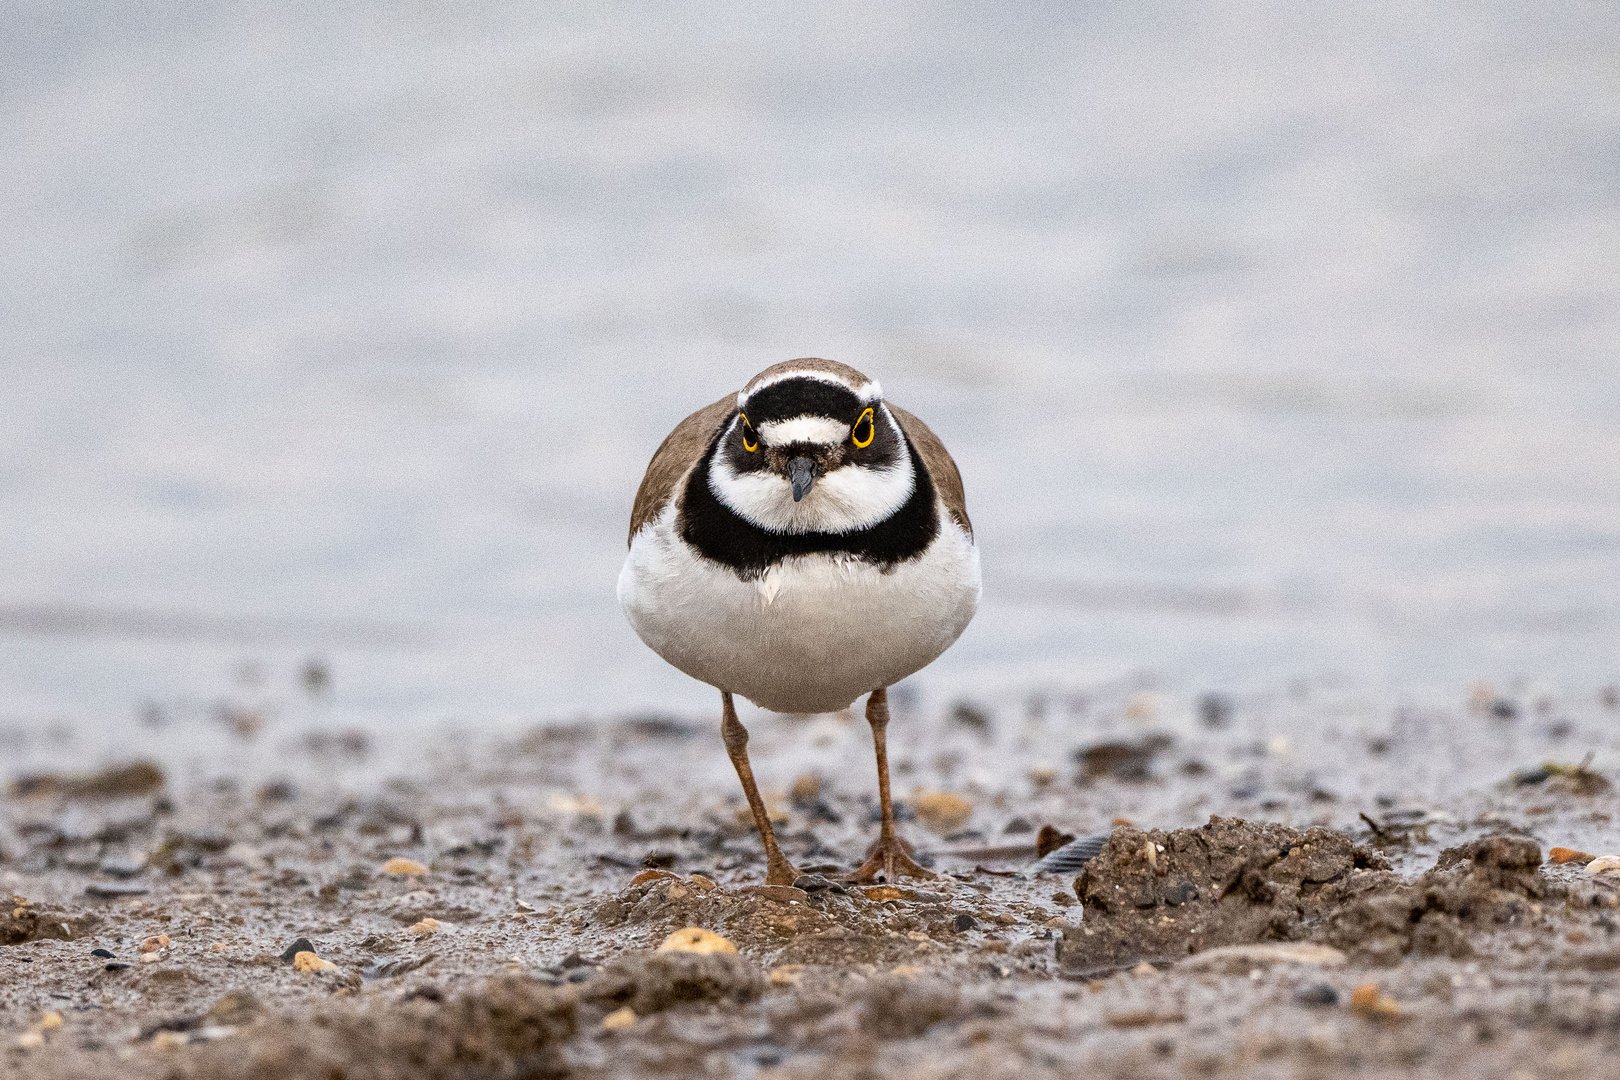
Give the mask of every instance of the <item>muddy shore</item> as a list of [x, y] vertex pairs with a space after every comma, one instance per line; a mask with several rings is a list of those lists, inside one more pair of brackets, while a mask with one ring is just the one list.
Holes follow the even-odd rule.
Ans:
[[[1444, 781], [1416, 791], [1399, 763], [1422, 749], [1422, 737], [1384, 718], [1340, 728], [1329, 769], [1323, 742], [1269, 740], [1236, 708], [1191, 702], [1181, 719], [1122, 701], [1120, 738], [1086, 740], [1082, 726], [1005, 737], [1007, 721], [965, 705], [892, 728], [906, 834], [939, 876], [862, 888], [843, 881], [876, 831], [858, 719], [770, 720], [756, 725], [757, 757], [785, 851], [803, 873], [797, 888], [760, 888], [764, 863], [713, 729], [683, 717], [540, 725], [521, 736], [424, 756], [420, 770], [345, 788], [305, 760], [289, 760], [284, 775], [173, 780], [162, 766], [137, 763], [86, 774], [13, 776], [0, 808], [0, 1075], [24, 1077], [873, 1076], [1610, 1076], [1620, 1022], [1620, 881], [1586, 859], [1620, 850], [1606, 760], [1612, 713], [1597, 700], [1533, 718], [1490, 703], [1452, 718], [1496, 777], [1455, 756]], [[1075, 872], [1033, 872], [1040, 829], [1109, 837], [1100, 853]], [[719, 935], [718, 951], [657, 950], [691, 926]]]

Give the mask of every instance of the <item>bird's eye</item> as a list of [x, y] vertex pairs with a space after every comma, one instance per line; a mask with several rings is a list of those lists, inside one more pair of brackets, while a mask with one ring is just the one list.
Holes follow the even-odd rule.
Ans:
[[851, 438], [853, 445], [857, 448], [864, 448], [871, 444], [875, 436], [874, 410], [869, 407], [859, 417], [852, 429]]
[[740, 414], [742, 430], [742, 438], [744, 449], [750, 453], [755, 452], [759, 449], [759, 443], [746, 414]]

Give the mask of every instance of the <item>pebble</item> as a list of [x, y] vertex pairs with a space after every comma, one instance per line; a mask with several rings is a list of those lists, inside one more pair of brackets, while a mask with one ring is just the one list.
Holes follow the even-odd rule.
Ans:
[[630, 880], [631, 887], [662, 879], [679, 880], [679, 875], [665, 869], [649, 868], [639, 872]]
[[1326, 984], [1314, 984], [1298, 991], [1294, 996], [1294, 1001], [1298, 1004], [1309, 1007], [1319, 1007], [1334, 1006], [1339, 1003], [1339, 994], [1335, 988]]
[[1551, 863], [1560, 865], [1570, 863], [1591, 863], [1596, 857], [1574, 849], [1562, 847], [1552, 847], [1548, 854], [1548, 858]]
[[1288, 963], [1324, 967], [1339, 967], [1346, 964], [1348, 958], [1342, 951], [1325, 945], [1297, 942], [1281, 942], [1231, 946], [1209, 949], [1180, 961], [1176, 966], [1185, 970], [1211, 970], [1241, 973], [1251, 969], [1277, 963]]
[[785, 964], [772, 969], [769, 973], [769, 981], [774, 986], [789, 987], [799, 985], [802, 980], [805, 968], [804, 964]]
[[601, 1028], [605, 1031], [616, 1031], [625, 1029], [633, 1026], [638, 1018], [634, 1010], [626, 1005], [606, 1015], [601, 1022]]
[[154, 953], [170, 945], [170, 938], [166, 933], [146, 938], [139, 947], [139, 952], [143, 954]]
[[1158, 969], [1151, 963], [1146, 961], [1142, 961], [1132, 968], [1129, 973], [1134, 977], [1143, 978], [1154, 976], [1158, 973]]
[[60, 1012], [52, 1011], [45, 1014], [38, 1024], [39, 1029], [43, 1031], [53, 1030], [62, 1027], [65, 1022]]
[[408, 876], [426, 876], [429, 872], [429, 868], [421, 863], [414, 860], [402, 857], [395, 857], [388, 860], [382, 865], [381, 872], [386, 875], [399, 877]]
[[45, 1037], [40, 1031], [28, 1031], [18, 1036], [14, 1044], [18, 1049], [29, 1050], [40, 1048], [45, 1044]]
[[892, 968], [890, 973], [897, 977], [908, 979], [914, 979], [922, 973], [922, 969], [915, 964], [899, 964]]
[[316, 950], [312, 942], [306, 937], [298, 937], [280, 954], [279, 959], [284, 963], [292, 963], [299, 953], [308, 952], [313, 954]]
[[320, 957], [313, 952], [307, 951], [301, 951], [294, 956], [293, 967], [295, 971], [303, 973], [331, 973], [340, 970], [337, 965]]
[[85, 888], [85, 895], [95, 898], [112, 899], [117, 898], [143, 896], [147, 894], [149, 890], [146, 886], [127, 882], [93, 882]]
[[1351, 993], [1350, 1012], [1367, 1019], [1384, 1020], [1399, 1018], [1400, 1013], [1399, 1006], [1395, 1001], [1384, 994], [1377, 983], [1366, 983], [1356, 987]]
[[410, 927], [411, 932], [420, 937], [428, 937], [437, 933], [440, 928], [439, 921], [431, 917], [425, 917]]
[[701, 954], [712, 954], [721, 953], [734, 954], [738, 951], [731, 942], [713, 931], [697, 927], [687, 927], [670, 934], [659, 946], [657, 952], [683, 952]]
[[953, 928], [958, 932], [967, 932], [978, 928], [979, 924], [976, 918], [972, 915], [968, 913], [958, 913], [953, 920]]
[[104, 959], [113, 959], [116, 955], [109, 950], [102, 948], [98, 948], [91, 951], [92, 956]]
[[695, 873], [690, 876], [690, 880], [693, 885], [701, 891], [706, 892], [713, 891], [718, 887], [716, 882], [704, 875]]
[[955, 831], [967, 823], [974, 812], [973, 803], [957, 795], [943, 792], [919, 792], [914, 795], [912, 804], [918, 820], [929, 829], [941, 834]]
[[820, 796], [822, 784], [820, 777], [813, 774], [804, 774], [794, 780], [790, 790], [790, 798], [795, 803], [812, 803]]
[[1594, 857], [1585, 866], [1584, 873], [1593, 876], [1620, 876], [1620, 856], [1610, 855]]

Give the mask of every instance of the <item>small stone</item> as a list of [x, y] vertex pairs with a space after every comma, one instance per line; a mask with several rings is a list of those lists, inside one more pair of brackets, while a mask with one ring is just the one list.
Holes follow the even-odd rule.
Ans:
[[955, 794], [943, 792], [917, 792], [911, 801], [918, 820], [926, 827], [939, 834], [950, 833], [964, 826], [972, 816], [974, 808], [971, 802]]
[[1135, 977], [1141, 978], [1150, 977], [1157, 974], [1157, 969], [1151, 962], [1143, 961], [1130, 969], [1130, 974]]
[[1028, 775], [1030, 781], [1035, 788], [1040, 789], [1048, 787], [1056, 780], [1058, 773], [1057, 769], [1049, 766], [1038, 766], [1030, 769]]
[[284, 963], [292, 963], [298, 954], [304, 952], [314, 953], [316, 949], [312, 942], [306, 937], [299, 937], [293, 942], [280, 954], [279, 959]]
[[429, 872], [429, 868], [421, 863], [414, 860], [402, 857], [394, 857], [386, 861], [381, 868], [381, 872], [386, 875], [399, 877], [410, 876], [426, 876]]
[[605, 1031], [619, 1031], [633, 1026], [639, 1017], [632, 1008], [624, 1006], [606, 1015], [601, 1022], [601, 1028]]
[[108, 950], [103, 948], [98, 948], [91, 951], [92, 956], [104, 959], [113, 959], [115, 954]]
[[1620, 856], [1610, 855], [1596, 857], [1590, 860], [1585, 867], [1584, 873], [1591, 876], [1601, 876], [1605, 877], [1620, 876]]
[[140, 955], [139, 959], [142, 964], [160, 963], [163, 958], [158, 952], [145, 953]]
[[631, 880], [631, 887], [662, 879], [677, 880], [679, 876], [667, 870], [654, 868], [640, 870]]
[[303, 973], [333, 973], [339, 971], [338, 966], [330, 961], [322, 958], [312, 952], [302, 951], [295, 955], [293, 962], [293, 967], [295, 971]]
[[42, 1047], [45, 1043], [45, 1037], [41, 1032], [32, 1030], [19, 1035], [16, 1039], [14, 1045], [20, 1050], [30, 1050]]
[[186, 1033], [171, 1031], [159, 1031], [150, 1039], [150, 1045], [154, 1050], [165, 1051], [173, 1051], [189, 1043], [189, 1037]]
[[801, 964], [785, 964], [772, 969], [769, 973], [769, 980], [772, 986], [787, 987], [797, 986], [802, 981], [805, 965]]
[[967, 932], [978, 928], [979, 924], [977, 919], [972, 915], [968, 913], [960, 913], [955, 916], [952, 926], [958, 932]]
[[820, 777], [813, 774], [804, 774], [794, 780], [790, 790], [790, 798], [794, 804], [813, 804], [820, 794], [822, 785]]
[[891, 969], [891, 974], [897, 977], [908, 979], [914, 979], [922, 973], [922, 969], [916, 965], [908, 964], [899, 964]]
[[1323, 945], [1299, 942], [1279, 942], [1220, 947], [1209, 949], [1180, 961], [1176, 967], [1186, 970], [1209, 970], [1237, 974], [1278, 963], [1288, 963], [1324, 967], [1341, 967], [1347, 963], [1347, 956], [1338, 949]]
[[62, 1027], [64, 1023], [63, 1016], [58, 1012], [52, 1011], [45, 1014], [38, 1024], [39, 1030], [46, 1031], [57, 1029]]
[[681, 952], [701, 954], [729, 953], [734, 954], [738, 951], [730, 941], [710, 930], [697, 927], [687, 927], [670, 934], [659, 946], [657, 952]]
[[1366, 1019], [1381, 1020], [1395, 1019], [1401, 1015], [1398, 1004], [1382, 992], [1377, 983], [1365, 983], [1355, 988], [1351, 993], [1350, 1008], [1351, 1013]]
[[224, 952], [228, 950], [228, 944], [224, 942], [215, 942], [210, 945], [210, 949], [215, 952]]
[[718, 887], [716, 882], [704, 875], [700, 874], [692, 874], [689, 879], [694, 886], [701, 891], [706, 892], [713, 891]]
[[1326, 984], [1314, 984], [1298, 991], [1294, 996], [1294, 1001], [1298, 1004], [1308, 1007], [1325, 1007], [1334, 1006], [1339, 1003], [1339, 994], [1335, 988]]
[[1595, 860], [1595, 856], [1573, 849], [1562, 847], [1552, 847], [1548, 854], [1549, 862], [1560, 865], [1570, 863], [1589, 863]]
[[94, 882], [86, 887], [85, 894], [90, 897], [102, 899], [113, 899], [146, 895], [149, 890], [146, 886], [128, 882]]
[[425, 917], [410, 927], [412, 933], [420, 937], [429, 937], [437, 933], [441, 927], [439, 921], [431, 917]]
[[166, 933], [146, 938], [139, 947], [138, 951], [144, 954], [155, 952], [167, 947], [170, 943], [170, 939]]
[[906, 899], [908, 895], [906, 891], [896, 887], [884, 885], [867, 887], [859, 890], [867, 899], [876, 902]]

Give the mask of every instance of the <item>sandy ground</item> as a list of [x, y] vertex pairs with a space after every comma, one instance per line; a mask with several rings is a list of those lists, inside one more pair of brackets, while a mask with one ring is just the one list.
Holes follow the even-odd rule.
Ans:
[[[798, 889], [763, 889], [760, 847], [721, 773], [686, 765], [724, 756], [713, 730], [665, 717], [534, 729], [518, 739], [468, 747], [358, 794], [289, 777], [250, 783], [225, 777], [179, 789], [152, 766], [82, 777], [17, 777], [0, 808], [0, 879], [13, 898], [0, 916], [0, 1072], [7, 1076], [233, 1077], [602, 1076], [1161, 1076], [1278, 1075], [1593, 1076], [1611, 1073], [1620, 1016], [1620, 887], [1551, 849], [1620, 850], [1609, 782], [1599, 771], [1530, 769], [1434, 803], [1275, 782], [1228, 764], [1254, 751], [1246, 729], [1211, 707], [1196, 734], [1153, 732], [1114, 746], [1082, 746], [1070, 763], [989, 785], [952, 771], [953, 756], [991, 738], [973, 711], [892, 728], [906, 831], [939, 876], [867, 890], [840, 881], [875, 834], [871, 785], [853, 770], [808, 771], [770, 795], [785, 850], [805, 874]], [[1077, 874], [1032, 874], [1037, 831], [1046, 824], [1071, 833], [1112, 832], [1107, 848]], [[767, 785], [821, 729], [782, 718], [756, 733]], [[736, 953], [654, 952], [674, 931], [700, 926], [730, 941]], [[1461, 722], [1524, 742], [1537, 720], [1491, 716], [1490, 705]], [[1352, 741], [1369, 773], [1410, 750], [1377, 739]], [[865, 725], [837, 718], [820, 720], [858, 749]]]

